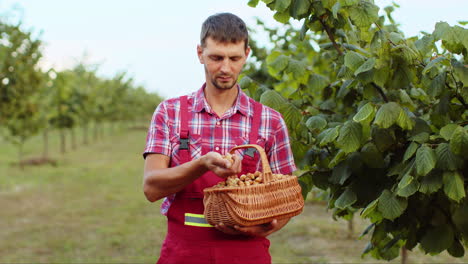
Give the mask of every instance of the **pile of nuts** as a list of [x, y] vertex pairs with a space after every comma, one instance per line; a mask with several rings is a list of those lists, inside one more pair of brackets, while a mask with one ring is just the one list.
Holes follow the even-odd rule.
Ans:
[[[234, 187], [245, 186], [256, 185], [264, 183], [262, 175], [262, 173], [258, 171], [254, 172], [256, 173], [250, 173], [244, 174], [239, 177], [236, 176], [238, 175], [232, 175], [228, 177], [227, 177], [226, 181], [219, 182], [219, 183], [214, 186], [215, 187]], [[284, 178], [290, 176], [288, 175], [276, 174], [272, 174], [272, 181], [280, 180]], [[233, 163], [232, 156], [228, 154], [228, 155], [222, 157], [229, 160]]]
[[[256, 173], [249, 173], [242, 175], [239, 178], [235, 175], [230, 176], [224, 181], [220, 182], [213, 187], [239, 187], [262, 184], [263, 180], [262, 173], [258, 171], [254, 172]], [[272, 174], [273, 177], [272, 180], [273, 181], [279, 180], [289, 176], [288, 175], [276, 174]]]

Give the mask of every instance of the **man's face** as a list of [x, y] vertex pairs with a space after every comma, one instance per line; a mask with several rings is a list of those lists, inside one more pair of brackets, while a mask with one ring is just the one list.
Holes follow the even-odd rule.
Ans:
[[198, 46], [197, 50], [200, 62], [204, 65], [207, 85], [212, 86], [218, 89], [231, 89], [237, 82], [238, 77], [245, 63], [251, 48], [245, 49], [244, 43], [243, 41], [236, 43], [224, 43], [215, 41], [211, 38], [207, 38], [205, 43], [205, 47]]

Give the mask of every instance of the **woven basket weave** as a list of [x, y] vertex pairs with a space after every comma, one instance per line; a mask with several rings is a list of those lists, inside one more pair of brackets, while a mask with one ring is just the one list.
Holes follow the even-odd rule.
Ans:
[[301, 189], [296, 176], [290, 176], [274, 181], [267, 157], [263, 148], [257, 145], [251, 144], [234, 147], [229, 151], [232, 155], [235, 150], [245, 148], [255, 148], [260, 153], [263, 171], [262, 175], [264, 183], [262, 184], [238, 187], [210, 187], [204, 189], [204, 197], [205, 217], [208, 223], [215, 225], [221, 223], [230, 226], [236, 225], [243, 226], [249, 226], [258, 225], [270, 222], [274, 219], [278, 220], [295, 216], [301, 213], [304, 205]]

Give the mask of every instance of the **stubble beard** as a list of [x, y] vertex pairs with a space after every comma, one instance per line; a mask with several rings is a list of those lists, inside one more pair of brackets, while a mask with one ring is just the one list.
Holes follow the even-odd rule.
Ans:
[[231, 89], [235, 86], [236, 82], [233, 78], [233, 81], [226, 83], [219, 83], [216, 79], [211, 79], [211, 82], [215, 88], [222, 90], [227, 90]]
[[[218, 75], [211, 78], [210, 79], [211, 84], [216, 88], [220, 90], [227, 90], [231, 89], [236, 85], [237, 81], [237, 77], [232, 75], [228, 76], [231, 77], [231, 81], [229, 82], [224, 83], [220, 83], [217, 78], [221, 76], [219, 75]], [[208, 72], [205, 66], [205, 70], [207, 74]], [[225, 75], [220, 75], [223, 76]]]

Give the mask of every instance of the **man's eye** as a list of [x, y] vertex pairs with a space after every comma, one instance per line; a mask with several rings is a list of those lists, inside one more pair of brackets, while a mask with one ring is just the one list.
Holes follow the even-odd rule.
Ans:
[[217, 56], [212, 56], [211, 59], [215, 61], [220, 61], [224, 58]]

